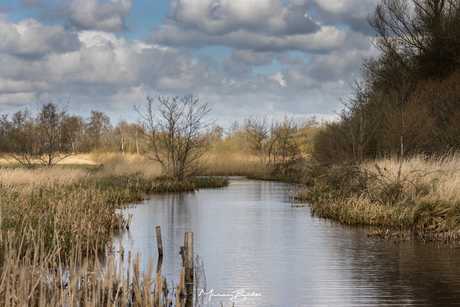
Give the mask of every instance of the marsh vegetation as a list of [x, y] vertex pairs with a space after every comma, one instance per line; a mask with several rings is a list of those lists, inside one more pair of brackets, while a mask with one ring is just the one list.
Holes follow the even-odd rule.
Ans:
[[[121, 210], [125, 204], [143, 200], [149, 193], [190, 191], [204, 187], [224, 187], [228, 179], [213, 177], [239, 175], [262, 179], [291, 181], [300, 184], [291, 194], [296, 198], [310, 202], [313, 211], [323, 217], [336, 219], [343, 223], [400, 227], [431, 235], [444, 242], [458, 241], [460, 233], [460, 109], [458, 105], [460, 82], [459, 1], [417, 0], [409, 1], [383, 0], [368, 21], [376, 34], [374, 44], [381, 52], [380, 57], [364, 59], [361, 79], [357, 81], [349, 99], [343, 101], [344, 106], [336, 121], [319, 123], [314, 117], [306, 119], [286, 117], [281, 122], [262, 116], [251, 116], [224, 129], [208, 118], [210, 109], [192, 94], [182, 97], [148, 97], [145, 109], [136, 107], [141, 119], [135, 124], [120, 120], [114, 128], [105, 113], [93, 110], [88, 118], [68, 114], [67, 104], [51, 102], [39, 104], [36, 114], [26, 109], [0, 117], [0, 150], [3, 159], [0, 170], [1, 196], [0, 302], [7, 306], [30, 304], [40, 306], [69, 304], [97, 305], [136, 304], [158, 305], [164, 284], [160, 275], [155, 277], [156, 285], [151, 296], [150, 285], [143, 285], [141, 280], [154, 279], [150, 267], [143, 278], [133, 257], [135, 276], [125, 277], [109, 257], [107, 270], [102, 270], [97, 256], [108, 252], [113, 232], [129, 228], [130, 220]], [[87, 159], [78, 165], [78, 157]]]

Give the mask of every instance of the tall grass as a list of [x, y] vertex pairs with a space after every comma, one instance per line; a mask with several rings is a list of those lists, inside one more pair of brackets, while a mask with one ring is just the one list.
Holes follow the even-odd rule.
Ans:
[[[23, 242], [12, 235], [8, 236], [4, 249], [5, 251], [0, 284], [0, 305], [5, 306], [138, 306], [171, 306], [175, 291], [177, 306], [182, 306], [184, 295], [184, 274], [180, 275], [180, 281], [174, 290], [174, 284], [170, 289], [164, 277], [154, 270], [154, 259], [150, 258], [148, 267], [141, 270], [140, 265], [140, 253], [132, 257], [130, 253], [124, 265], [117, 263], [114, 256], [109, 254], [103, 263], [98, 257], [85, 257], [79, 247], [83, 245], [81, 239], [81, 232], [77, 232], [74, 236], [74, 244], [66, 258], [60, 256], [62, 250], [57, 240], [50, 249], [44, 247], [44, 234], [39, 230], [39, 239], [31, 244], [22, 252]], [[29, 234], [33, 231], [29, 227]]]
[[[202, 186], [221, 186], [226, 184], [226, 180], [213, 178], [193, 179], [177, 182], [166, 177], [159, 177], [160, 169], [157, 164], [139, 157], [128, 155], [106, 155], [101, 158], [101, 165], [95, 169], [61, 167], [25, 169], [18, 167], [0, 168], [0, 179], [2, 183], [0, 203], [1, 209], [0, 260], [0, 305], [7, 306], [170, 306], [174, 293], [163, 277], [153, 271], [153, 258], [148, 269], [141, 273], [139, 255], [132, 259], [128, 255], [128, 267], [123, 267], [115, 262], [112, 256], [111, 240], [113, 232], [128, 228], [132, 217], [123, 215], [123, 202], [141, 200], [147, 192], [192, 190]], [[183, 302], [184, 281], [174, 291], [179, 307]], [[108, 255], [103, 266], [99, 255]]]
[[95, 175], [99, 177], [122, 176], [128, 176], [135, 175], [140, 177], [144, 179], [157, 177], [161, 175], [161, 165], [157, 162], [151, 160], [142, 156], [133, 154], [124, 154], [106, 154], [99, 158], [102, 167], [100, 172], [97, 172]]
[[361, 165], [352, 167], [330, 167], [325, 170], [320, 170], [313, 168], [310, 187], [296, 190], [293, 195], [298, 198], [311, 201], [313, 210], [322, 216], [337, 219], [344, 223], [353, 224], [384, 225], [405, 227], [442, 232], [460, 230], [460, 156], [455, 154], [430, 158], [419, 156], [406, 159], [398, 182], [399, 160], [395, 158], [380, 159], [366, 162]]
[[202, 167], [202, 174], [213, 176], [247, 176], [251, 174], [268, 173], [267, 164], [260, 162], [258, 158], [248, 154], [247, 155], [237, 152], [210, 152], [202, 156], [200, 160]]

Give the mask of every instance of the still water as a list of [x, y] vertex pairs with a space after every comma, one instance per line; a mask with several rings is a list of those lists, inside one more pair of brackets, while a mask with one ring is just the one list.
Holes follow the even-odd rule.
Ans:
[[161, 226], [164, 249], [163, 275], [177, 283], [181, 261], [179, 251], [184, 241], [184, 232], [194, 232], [194, 251], [203, 260], [206, 279], [206, 290], [202, 295], [204, 306], [231, 306], [236, 301], [235, 306], [443, 306], [460, 305], [460, 249], [439, 249], [437, 244], [414, 242], [395, 244], [394, 240], [385, 242], [368, 239], [369, 228], [343, 226], [339, 223], [312, 216], [309, 206], [293, 207], [287, 193], [289, 184], [233, 178], [228, 187], [220, 189], [205, 189], [192, 193], [164, 194], [153, 195], [150, 199], [126, 211], [134, 216], [130, 229], [116, 238], [115, 243], [123, 246], [126, 255], [141, 252], [146, 266], [148, 255], [157, 256], [155, 226]]

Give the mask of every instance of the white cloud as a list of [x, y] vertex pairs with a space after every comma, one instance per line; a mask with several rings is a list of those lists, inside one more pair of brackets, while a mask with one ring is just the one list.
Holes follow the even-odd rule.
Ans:
[[164, 25], [173, 25], [181, 28], [185, 28], [197, 30], [201, 32], [213, 35], [220, 35], [244, 29], [253, 32], [281, 35], [305, 33], [309, 33], [315, 31], [317, 27], [315, 23], [305, 17], [305, 11], [298, 10], [287, 5], [282, 0], [266, 0], [262, 1], [258, 0], [172, 0], [170, 6], [171, 18], [164, 21]]
[[101, 4], [98, 0], [71, 0], [68, 2], [64, 2], [56, 0], [51, 6], [51, 7], [40, 14], [41, 19], [49, 21], [65, 20], [68, 25], [77, 29], [82, 30], [119, 31], [123, 31], [127, 29], [125, 20], [125, 16], [133, 9], [132, 0], [109, 0]]
[[[81, 105], [84, 110], [96, 109], [132, 111], [132, 103], [143, 103], [147, 94], [183, 95], [190, 92], [198, 94], [201, 100], [210, 103], [217, 117], [246, 117], [252, 114], [326, 114], [339, 107], [335, 97], [349, 94], [349, 85], [357, 75], [363, 57], [375, 54], [365, 33], [334, 25], [326, 19], [340, 11], [342, 16], [355, 16], [357, 12], [344, 13], [351, 7], [344, 1], [339, 8], [332, 8], [328, 2], [322, 6], [313, 1], [290, 1], [291, 7], [280, 0], [177, 0], [170, 3], [171, 14], [149, 39], [128, 41], [110, 32], [125, 29], [124, 19], [132, 7], [131, 0], [110, 0], [103, 3], [93, 0], [71, 0], [66, 2], [56, 2], [41, 15], [50, 20], [65, 19], [65, 25], [45, 25], [31, 18], [15, 23], [0, 19], [0, 102], [7, 105], [26, 105], [50, 98], [54, 100], [71, 98], [72, 104]], [[193, 56], [196, 51], [187, 47], [226, 46], [232, 48], [220, 63], [208, 55]], [[307, 10], [317, 7], [325, 17], [319, 21], [305, 17]]]
[[45, 26], [34, 19], [28, 18], [17, 23], [13, 23], [0, 20], [0, 48], [0, 52], [4, 52], [24, 59], [35, 60], [39, 59], [50, 53], [64, 53], [80, 49], [80, 42], [77, 35], [67, 31], [60, 25]]

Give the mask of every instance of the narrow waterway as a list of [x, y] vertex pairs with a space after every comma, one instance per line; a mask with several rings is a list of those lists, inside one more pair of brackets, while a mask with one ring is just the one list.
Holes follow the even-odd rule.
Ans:
[[385, 242], [368, 239], [369, 228], [359, 227], [349, 227], [313, 216], [308, 206], [293, 207], [287, 193], [288, 184], [234, 178], [228, 187], [220, 189], [205, 189], [192, 193], [163, 194], [153, 195], [149, 200], [124, 211], [134, 215], [130, 229], [115, 238], [116, 251], [121, 244], [125, 251], [125, 262], [129, 251], [133, 255], [140, 251], [146, 266], [148, 255], [157, 256], [155, 226], [161, 226], [163, 243], [165, 250], [163, 272], [169, 280], [177, 282], [181, 263], [179, 248], [183, 245], [185, 232], [193, 231], [194, 235], [194, 251], [203, 259], [206, 282], [206, 292], [202, 294], [204, 304], [210, 306], [230, 306], [236, 301], [235, 306], [441, 306], [460, 305], [460, 249], [438, 248], [438, 244], [426, 244], [419, 242], [409, 242], [397, 244], [393, 240]]

